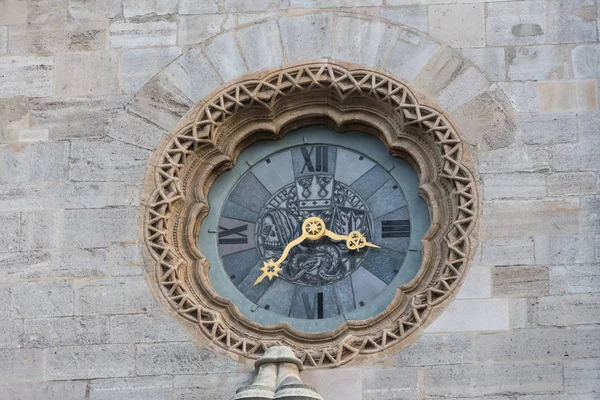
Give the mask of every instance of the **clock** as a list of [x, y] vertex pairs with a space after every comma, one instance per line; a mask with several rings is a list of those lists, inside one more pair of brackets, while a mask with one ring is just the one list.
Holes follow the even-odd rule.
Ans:
[[429, 208], [418, 194], [419, 180], [411, 165], [404, 160], [390, 155], [379, 139], [362, 132], [338, 133], [326, 126], [311, 126], [289, 133], [278, 141], [260, 141], [251, 145], [240, 154], [233, 169], [220, 175], [213, 184], [208, 196], [210, 211], [201, 227], [199, 241], [200, 249], [211, 265], [209, 273], [210, 281], [218, 294], [231, 300], [246, 317], [262, 325], [286, 322], [296, 329], [308, 332], [330, 331], [348, 320], [363, 320], [380, 314], [392, 300], [398, 287], [412, 280], [418, 273], [421, 263], [421, 238], [430, 226]]

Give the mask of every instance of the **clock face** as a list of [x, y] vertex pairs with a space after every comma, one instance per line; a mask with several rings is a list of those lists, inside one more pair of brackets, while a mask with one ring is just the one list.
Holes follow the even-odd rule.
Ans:
[[[409, 186], [413, 198], [418, 185], [414, 172], [407, 177], [403, 171], [413, 170], [403, 161], [389, 156], [375, 158], [361, 146], [370, 141], [362, 133], [363, 141], [330, 143], [343, 136], [325, 129], [328, 134], [312, 135], [309, 143], [283, 139], [256, 152], [226, 180], [227, 184], [215, 186], [220, 193], [218, 204], [210, 204], [215, 225], [208, 232], [216, 242], [214, 259], [232, 287], [249, 303], [251, 313], [261, 312], [271, 314], [271, 320], [306, 320], [351, 319], [358, 309], [367, 308], [385, 292], [390, 292], [401, 283], [406, 283], [415, 276], [420, 264], [420, 247], [411, 247], [411, 243], [418, 243], [424, 226], [423, 221], [417, 222], [418, 230], [413, 229], [413, 219], [417, 217], [403, 189]], [[282, 270], [271, 280], [266, 278], [256, 283], [266, 262], [280, 259], [287, 245], [303, 234], [302, 225], [310, 217], [320, 217], [328, 231], [345, 237], [357, 230], [367, 242], [380, 246], [349, 249], [345, 240], [335, 240], [327, 236], [314, 240], [306, 239], [291, 248], [279, 266]], [[409, 258], [414, 265], [406, 265], [408, 252], [413, 253]], [[428, 213], [423, 219], [429, 222]]]

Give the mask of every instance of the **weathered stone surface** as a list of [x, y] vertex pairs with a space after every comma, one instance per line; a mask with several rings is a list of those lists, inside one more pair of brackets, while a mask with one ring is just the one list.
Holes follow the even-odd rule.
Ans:
[[26, 319], [24, 322], [24, 331], [23, 336], [24, 346], [29, 347], [45, 347], [79, 345], [89, 345], [107, 343], [109, 339], [109, 325], [107, 317], [91, 316], [93, 317], [66, 317], [34, 319]]
[[333, 13], [319, 13], [293, 17], [287, 17], [279, 19], [279, 24], [281, 31], [281, 37], [284, 49], [286, 53], [288, 61], [292, 62], [296, 61], [326, 58], [331, 57], [332, 51], [332, 38], [330, 33], [333, 29]]
[[534, 243], [532, 238], [506, 238], [502, 239], [495, 239], [489, 240], [483, 243], [482, 258], [482, 262], [487, 265], [499, 266], [528, 265], [534, 264]]
[[96, 182], [53, 182], [46, 185], [43, 192], [44, 206], [47, 208], [62, 208], [66, 209], [79, 208], [100, 208], [106, 206], [107, 184]]
[[324, 369], [320, 370], [306, 370], [301, 373], [301, 378], [304, 383], [315, 388], [320, 395], [325, 399], [340, 397], [349, 400], [363, 400], [363, 371], [360, 369], [345, 369], [337, 371]]
[[19, 251], [21, 233], [20, 226], [20, 213], [16, 212], [2, 212], [0, 215], [0, 225], [2, 226], [2, 230], [0, 230], [0, 253]]
[[519, 126], [522, 139], [527, 144], [550, 144], [564, 142], [571, 142], [577, 140], [577, 126], [575, 114], [551, 114], [529, 113], [523, 113], [519, 115]]
[[111, 328], [110, 341], [113, 343], [141, 343], [164, 342], [174, 342], [178, 341], [182, 342], [188, 340], [187, 336], [180, 326], [169, 316], [140, 314], [132, 315], [119, 315], [110, 317], [110, 324]]
[[52, 317], [73, 315], [73, 288], [71, 283], [66, 281], [61, 280], [59, 281], [44, 281], [16, 283], [12, 285], [11, 292], [12, 316], [20, 318]]
[[452, 5], [434, 5], [429, 7], [429, 32], [432, 36], [442, 38], [453, 47], [481, 47], [485, 46], [485, 12], [483, 4], [454, 4]]
[[54, 73], [55, 77], [55, 94], [59, 96], [72, 96], [95, 95], [116, 94], [120, 93], [119, 84], [119, 58], [117, 53], [111, 52], [101, 53], [70, 53], [60, 54], [56, 56]]
[[[197, 15], [181, 16], [180, 19], [178, 31], [178, 43], [181, 45], [187, 45], [199, 43], [217, 34], [221, 31], [221, 25], [225, 22], [226, 16], [221, 14], [207, 14], [205, 15]], [[264, 51], [268, 51], [267, 49], [263, 49]]]
[[450, 84], [454, 79], [465, 71], [471, 66], [464, 59], [458, 51], [447, 47], [442, 47], [437, 53], [423, 69], [415, 81], [415, 85], [425, 92], [437, 98], [440, 92]]
[[511, 329], [518, 329], [531, 328], [535, 326], [533, 313], [532, 308], [529, 304], [535, 301], [535, 299], [521, 298], [512, 298], [509, 305], [510, 317], [510, 323]]
[[27, 19], [29, 23], [43, 24], [52, 23], [58, 23], [66, 21], [67, 17], [67, 0], [29, 0], [28, 17]]
[[134, 314], [154, 311], [158, 306], [152, 297], [150, 290], [146, 282], [136, 277], [124, 277], [122, 278], [109, 278], [96, 280], [82, 281], [77, 283], [75, 288], [76, 292], [76, 315], [101, 315], [124, 314]]
[[576, 294], [572, 295], [546, 297], [540, 298], [534, 308], [536, 315], [536, 321], [539, 325], [548, 326], [569, 326], [591, 324], [596, 324], [600, 323], [600, 296], [592, 294]]
[[134, 367], [135, 349], [130, 345], [105, 344], [101, 345], [73, 346], [66, 346], [53, 348], [46, 351], [46, 378], [51, 380], [80, 379], [114, 377], [129, 376], [133, 371]]
[[486, 42], [488, 46], [509, 45], [544, 44], [546, 41], [546, 1], [538, 1], [520, 2], [516, 1], [487, 4], [486, 33]]
[[546, 176], [538, 173], [509, 173], [505, 174], [497, 173], [487, 174], [482, 175], [483, 181], [484, 198], [487, 200], [519, 198], [529, 199], [534, 198], [542, 198], [546, 196]]
[[[489, 83], [484, 75], [476, 69], [471, 67], [459, 75], [452, 81], [440, 92], [438, 100], [443, 107], [448, 110], [455, 110], [468, 103], [473, 99], [482, 94], [488, 87]], [[507, 110], [501, 110], [495, 118], [500, 118], [500, 123], [508, 121], [506, 116]], [[484, 103], [491, 100], [483, 98], [484, 102], [478, 106], [486, 109]], [[511, 129], [505, 125], [502, 125], [509, 133]], [[489, 96], [501, 96], [497, 93]], [[500, 140], [501, 144], [507, 140]]]
[[[37, 380], [43, 379], [43, 350], [39, 349], [0, 349], [0, 363], [3, 367], [3, 372], [0, 380], [4, 382], [9, 381], [28, 380], [26, 381]], [[4, 392], [4, 387], [0, 387], [0, 394]]]
[[162, 72], [176, 88], [180, 89], [186, 96], [194, 102], [199, 102], [208, 94], [218, 87], [222, 83], [220, 78], [216, 72], [202, 52], [200, 48], [195, 48], [188, 51], [169, 66]]
[[550, 294], [566, 294], [589, 293], [596, 293], [600, 292], [600, 268], [598, 264], [587, 264], [585, 265], [562, 266], [552, 267], [549, 269], [550, 275]]
[[27, 22], [27, 1], [4, 1], [0, 3], [0, 25], [6, 25], [23, 24]]
[[[383, 4], [383, 0], [290, 0], [290, 7], [295, 8], [321, 8], [354, 7], [360, 7], [379, 6]], [[244, 0], [236, 0], [238, 3]], [[386, 4], [390, 4], [389, 0]]]
[[62, 215], [60, 211], [47, 211], [37, 211], [23, 212], [21, 215], [21, 227], [20, 250], [29, 250], [50, 249], [60, 247], [60, 229], [62, 221]]
[[6, 143], [18, 141], [19, 133], [21, 129], [29, 127], [29, 102], [27, 98], [20, 97], [22, 98], [13, 98], [5, 100], [0, 100], [0, 142]]
[[44, 382], [37, 382], [33, 384], [29, 382], [25, 383], [20, 383], [4, 384], [0, 385], [0, 397], [8, 399], [28, 400], [47, 399], [76, 400], [80, 400], [86, 396], [87, 386], [87, 382], [83, 381], [48, 381]]
[[4, 26], [3, 26], [1, 27], [0, 28], [0, 55], [2, 54], [6, 54], [6, 53], [8, 49], [8, 27]]
[[591, 196], [589, 197], [585, 197], [581, 199], [582, 215], [583, 215], [582, 222], [582, 233], [596, 234], [596, 235], [600, 234], [600, 196]]
[[52, 93], [52, 78], [54, 66], [54, 61], [53, 57], [39, 56], [12, 56], [8, 57], [0, 57], [0, 98], [6, 98], [14, 96], [24, 96], [37, 97], [50, 96]]
[[217, 71], [225, 82], [235, 79], [237, 77], [249, 73], [247, 68], [233, 36], [231, 33], [226, 33], [216, 37], [205, 49], [207, 55], [215, 67]]
[[142, 344], [137, 346], [136, 366], [136, 373], [139, 375], [181, 374], [198, 373], [209, 374], [218, 371], [221, 373], [234, 372], [237, 367], [237, 363], [232, 360], [207, 349], [201, 349], [192, 343], [188, 342], [186, 343], [148, 344]]
[[571, 73], [570, 60], [570, 48], [567, 46], [548, 46], [510, 47], [506, 49], [506, 53], [508, 70], [507, 69], [508, 78], [512, 80], [534, 80], [557, 79], [568, 79]]
[[363, 394], [362, 399], [366, 400], [393, 399], [415, 399], [418, 395], [417, 385], [418, 377], [418, 368], [369, 368], [363, 370]]
[[510, 267], [494, 268], [492, 282], [492, 295], [495, 297], [534, 297], [546, 295], [549, 291], [549, 282], [548, 269], [545, 267], [526, 267], [520, 266], [518, 267]]
[[[3, 267], [0, 271], [0, 278], [5, 281], [13, 279], [32, 279], [49, 277], [51, 269], [51, 256], [49, 252], [43, 251], [37, 251], [33, 252], [3, 253], [0, 258]], [[7, 304], [10, 304], [10, 299]]]
[[594, 238], [591, 236], [535, 236], [535, 254], [536, 262], [540, 264], [552, 265], [559, 264], [567, 265], [576, 264], [589, 263], [594, 261]]
[[154, 150], [167, 132], [153, 125], [149, 124], [142, 119], [127, 113], [121, 113], [112, 123], [108, 136], [119, 141], [130, 144], [150, 150]]
[[201, 400], [210, 400], [217, 399], [225, 393], [228, 395], [235, 393], [237, 389], [251, 384], [255, 376], [255, 372], [237, 372], [228, 374], [220, 373], [214, 373], [195, 375], [184, 375], [180, 374], [174, 376], [174, 394], [175, 398]]
[[181, 55], [181, 49], [177, 46], [170, 46], [172, 47], [156, 48], [134, 49], [125, 51], [122, 56], [121, 61], [121, 87], [124, 93], [135, 93], [157, 73], [177, 57]]
[[215, 1], [211, 0], [179, 0], [179, 14], [204, 14], [219, 13], [219, 5]]
[[[164, 399], [171, 398], [173, 390], [173, 377], [169, 376], [155, 376], [151, 377], [115, 378], [93, 380], [90, 387], [89, 400], [118, 400], [122, 399], [135, 400], [143, 400]], [[235, 390], [229, 393], [235, 393]]]
[[4, 184], [0, 186], [0, 208], [4, 211], [13, 210], [34, 209], [41, 208], [43, 201], [42, 192], [43, 188], [40, 184], [19, 183], [15, 184]]
[[426, 6], [422, 5], [415, 5], [415, 6], [392, 8], [380, 8], [380, 17], [408, 26], [423, 32], [428, 32], [428, 10]]
[[280, 0], [225, 0], [224, 3], [225, 10], [229, 12], [251, 12], [274, 9], [278, 8], [280, 4]]
[[473, 48], [469, 49], [463, 49], [462, 54], [469, 59], [484, 72], [490, 81], [502, 81], [506, 79], [505, 52], [503, 48]]
[[44, 24], [40, 25], [23, 25], [10, 27], [9, 32], [9, 53], [48, 53], [84, 51], [95, 51], [105, 49], [107, 41], [107, 25], [103, 22], [95, 22], [89, 21], [85, 23], [52, 24], [48, 25]]
[[111, 272], [111, 276], [138, 276], [143, 273], [144, 265], [141, 257], [141, 253], [138, 244], [115, 244], [110, 246]]
[[107, 275], [109, 267], [109, 263], [106, 249], [89, 249], [85, 250], [73, 249], [62, 249], [52, 252], [52, 259], [51, 261], [52, 269], [46, 273], [52, 277], [94, 277]]
[[110, 18], [115, 18], [121, 14], [121, 0], [106, 0], [100, 1], [78, 0], [69, 0], [68, 7], [69, 14], [74, 19], [79, 20]]
[[251, 71], [256, 71], [277, 66], [283, 63], [283, 55], [281, 45], [281, 41], [278, 26], [273, 22], [267, 22], [244, 28], [237, 32], [237, 38], [243, 54]]
[[152, 18], [150, 19], [142, 19], [114, 20], [110, 25], [110, 47], [115, 48], [149, 47], [154, 46], [164, 46], [175, 45], [177, 41], [177, 23], [169, 19]]
[[549, 2], [548, 7], [548, 38], [550, 43], [568, 43], [592, 41], [596, 41], [598, 38], [596, 22], [596, 5], [593, 0], [566, 0], [557, 2]]
[[19, 132], [19, 137], [18, 141], [21, 142], [47, 141], [49, 137], [49, 129], [20, 129]]
[[117, 206], [133, 206], [138, 207], [140, 204], [140, 197], [141, 185], [138, 183], [111, 182], [108, 187], [107, 205], [110, 207]]
[[[126, 207], [122, 208], [82, 209], [64, 210], [64, 243], [65, 247], [84, 248], [105, 247], [112, 243], [117, 242], [134, 241], [136, 238], [136, 224], [137, 210], [133, 207]], [[94, 227], [93, 231], [89, 227]]]
[[528, 81], [524, 82], [514, 81], [512, 82], [501, 82], [497, 83], [502, 89], [508, 97], [512, 105], [517, 112], [539, 112], [539, 106], [540, 102], [538, 96], [538, 84], [534, 81]]
[[53, 143], [35, 142], [35, 143], [15, 145], [10, 147], [0, 147], [0, 181], [7, 182], [24, 182], [31, 181], [35, 182], [64, 180], [68, 178], [68, 160], [69, 144], [65, 142]]
[[568, 361], [565, 362], [564, 375], [565, 391], [569, 393], [584, 393], [597, 392], [600, 385], [600, 358], [588, 359]]
[[583, 81], [555, 81], [539, 82], [538, 86], [538, 90], [540, 101], [540, 110], [543, 112], [558, 112], [581, 111], [593, 111], [598, 109], [598, 104], [597, 85], [595, 80], [585, 80]]
[[473, 334], [455, 333], [453, 334], [424, 334], [407, 348], [396, 354], [393, 357], [395, 365], [400, 366], [419, 366], [472, 363], [472, 350]]
[[50, 138], [56, 140], [76, 138], [100, 138], [104, 137], [113, 118], [130, 100], [130, 96], [106, 96], [102, 97], [79, 97], [35, 99], [30, 102], [31, 114], [31, 119], [38, 127], [48, 129]]
[[506, 200], [500, 200], [485, 202], [484, 209], [485, 226], [489, 235], [493, 237], [525, 237], [533, 235], [539, 236], [546, 235], [561, 235], [578, 234], [580, 229], [579, 215], [581, 211], [579, 200], [568, 198], [560, 200], [532, 200], [528, 201]]
[[564, 173], [558, 173], [552, 174], [547, 176], [548, 195], [553, 196], [567, 196], [593, 194], [597, 191], [597, 179], [595, 174], [590, 172], [568, 172]]
[[488, 331], [492, 331], [505, 330], [509, 329], [509, 318], [508, 301], [505, 299], [472, 299], [468, 300], [455, 300], [425, 331], [428, 333], [451, 332]]
[[583, 328], [549, 328], [521, 329], [508, 332], [476, 335], [474, 345], [475, 360], [481, 362], [507, 362], [555, 360], [599, 357], [600, 349], [596, 344], [600, 336], [600, 330]]
[[539, 364], [507, 364], [485, 365], [481, 364], [438, 366], [425, 368], [423, 391], [427, 396], [457, 396], [480, 397], [487, 395], [518, 392], [522, 394], [527, 393], [561, 391], [563, 387], [562, 363], [541, 363]]
[[359, 19], [351, 17], [339, 17], [335, 26], [333, 58], [378, 67], [384, 66], [400, 33], [400, 28], [396, 26], [377, 21]]
[[71, 145], [70, 167], [71, 169], [70, 176], [72, 180], [79, 181], [103, 181], [107, 180], [118, 181], [139, 181], [143, 178], [150, 154], [149, 151], [117, 142], [99, 142], [73, 141]]
[[161, 0], [123, 0], [123, 13], [126, 18], [148, 15], [154, 14], [155, 15], [175, 14], [177, 10], [177, 1]]
[[546, 149], [540, 146], [520, 146], [522, 147], [499, 149], [486, 152], [477, 155], [479, 171], [483, 174], [517, 172], [539, 172], [548, 170], [548, 157]]
[[468, 272], [466, 277], [457, 295], [457, 299], [464, 299], [487, 298], [491, 298], [491, 277], [490, 268], [484, 267], [471, 267]]
[[600, 44], [587, 44], [575, 47], [572, 52], [572, 58], [574, 74], [575, 78], [580, 79], [587, 79], [600, 78]]
[[386, 63], [386, 68], [395, 75], [409, 81], [414, 81], [423, 69], [439, 50], [440, 45], [432, 41], [420, 37], [407, 30], [403, 30], [400, 34], [400, 36], [393, 48]]
[[[467, 142], [478, 151], [486, 151], [509, 146], [514, 143], [517, 129], [517, 114], [511, 106], [507, 97], [499, 87], [493, 87], [492, 89], [476, 96], [464, 104], [453, 113], [453, 117], [458, 121], [461, 131], [466, 138]], [[454, 102], [461, 101], [451, 95], [452, 101], [449, 105], [454, 109]], [[447, 89], [452, 90], [461, 90], [462, 86], [455, 88], [452, 83]], [[485, 87], [487, 83], [481, 79], [481, 88]], [[469, 79], [466, 75], [464, 79]]]

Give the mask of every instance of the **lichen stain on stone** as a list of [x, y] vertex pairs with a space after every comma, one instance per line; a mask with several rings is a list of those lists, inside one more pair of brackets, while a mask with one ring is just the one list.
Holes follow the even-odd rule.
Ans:
[[576, 9], [572, 11], [572, 15], [576, 16], [584, 20], [585, 21], [591, 22], [592, 21], [596, 21], [597, 15], [596, 8], [595, 6], [591, 6], [589, 7], [585, 7], [580, 9]]
[[511, 31], [514, 36], [521, 37], [526, 37], [542, 35], [543, 31], [540, 25], [531, 23], [525, 24], [519, 24], [512, 27]]

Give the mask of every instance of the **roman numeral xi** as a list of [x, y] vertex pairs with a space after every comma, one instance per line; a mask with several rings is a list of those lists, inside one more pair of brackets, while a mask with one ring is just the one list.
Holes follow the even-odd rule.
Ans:
[[248, 243], [248, 238], [246, 233], [248, 226], [247, 224], [245, 225], [241, 225], [237, 227], [233, 228], [225, 228], [219, 225], [218, 240], [218, 244], [244, 244]]

